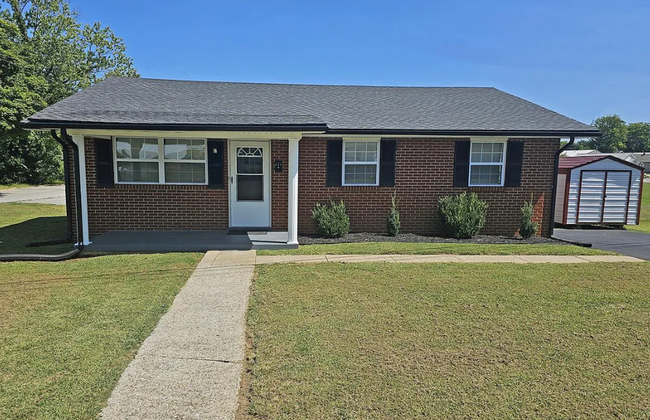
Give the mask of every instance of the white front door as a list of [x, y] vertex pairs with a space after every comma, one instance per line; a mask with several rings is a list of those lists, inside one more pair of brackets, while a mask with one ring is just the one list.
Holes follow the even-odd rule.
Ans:
[[263, 142], [230, 141], [229, 165], [230, 179], [230, 227], [263, 228], [270, 228], [270, 142]]

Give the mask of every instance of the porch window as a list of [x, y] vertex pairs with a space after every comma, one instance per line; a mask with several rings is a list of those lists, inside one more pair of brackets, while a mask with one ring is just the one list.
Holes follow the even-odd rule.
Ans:
[[158, 139], [152, 138], [117, 138], [116, 141], [117, 182], [134, 183], [159, 183], [159, 152]]
[[155, 183], [178, 184], [206, 184], [206, 141], [202, 139], [176, 139], [116, 137], [115, 141], [116, 179], [117, 183]]
[[469, 186], [503, 186], [505, 164], [505, 153], [506, 151], [505, 142], [478, 142], [472, 141], [471, 146], [470, 159]]
[[345, 140], [344, 143], [342, 171], [343, 171], [343, 185], [354, 186], [377, 186], [379, 183], [379, 140], [365, 141], [349, 140]]
[[164, 178], [166, 183], [187, 183], [204, 184], [206, 181], [206, 146], [204, 140], [184, 139], [164, 139]]

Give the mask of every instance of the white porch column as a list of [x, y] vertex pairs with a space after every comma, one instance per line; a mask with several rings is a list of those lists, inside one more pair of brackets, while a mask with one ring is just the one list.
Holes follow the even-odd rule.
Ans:
[[84, 139], [83, 135], [76, 134], [72, 136], [74, 142], [77, 146], [79, 150], [79, 180], [81, 199], [81, 204], [83, 239], [83, 244], [86, 245], [90, 244], [89, 237], [88, 207], [87, 196], [87, 189], [86, 166], [85, 156]]
[[299, 142], [300, 138], [289, 138], [288, 163], [288, 239], [287, 244], [296, 245], [298, 244], [298, 173], [299, 151]]

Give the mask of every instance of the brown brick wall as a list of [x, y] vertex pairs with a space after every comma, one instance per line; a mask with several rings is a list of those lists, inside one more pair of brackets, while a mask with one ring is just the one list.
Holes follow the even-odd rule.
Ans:
[[[384, 232], [392, 192], [396, 191], [399, 198], [403, 232], [434, 234], [439, 233], [436, 211], [438, 197], [468, 190], [474, 191], [490, 205], [487, 223], [482, 233], [512, 235], [517, 231], [521, 216], [520, 209], [524, 200], [529, 200], [532, 192], [535, 205], [535, 219], [542, 224], [539, 234], [548, 235], [554, 158], [554, 154], [559, 146], [559, 139], [543, 139], [525, 140], [521, 187], [513, 188], [494, 187], [464, 188], [452, 188], [454, 149], [454, 139], [398, 139], [395, 187], [325, 187], [326, 138], [306, 138], [300, 141], [299, 186], [299, 233], [304, 234], [315, 233], [310, 211], [317, 201], [326, 201], [329, 197], [345, 200], [353, 231]], [[92, 139], [85, 139], [90, 236], [113, 230], [219, 230], [228, 228], [228, 181], [224, 189], [210, 189], [204, 186], [142, 185], [117, 185], [113, 188], [95, 188], [94, 144]], [[288, 184], [288, 140], [273, 140], [271, 144], [272, 226], [273, 230], [285, 230], [287, 226]], [[274, 160], [283, 160], [283, 172], [275, 172], [273, 166]], [[228, 180], [227, 152], [223, 179]]]
[[[206, 186], [164, 185], [117, 185], [113, 188], [96, 188], [94, 145], [93, 140], [86, 138], [85, 143], [90, 236], [113, 230], [218, 230], [227, 229], [229, 224], [228, 201], [228, 189], [211, 189]], [[227, 173], [227, 153], [224, 155], [224, 180], [228, 180]]]
[[391, 194], [396, 190], [400, 203], [402, 231], [426, 234], [440, 234], [440, 229], [436, 214], [437, 202], [440, 197], [465, 191], [476, 191], [481, 199], [486, 200], [490, 206], [485, 227], [482, 234], [514, 235], [518, 229], [523, 201], [530, 200], [532, 192], [535, 205], [535, 220], [542, 223], [539, 234], [549, 235], [550, 199], [552, 187], [554, 156], [559, 147], [559, 139], [543, 139], [525, 140], [521, 187], [514, 188], [492, 187], [453, 188], [454, 139], [398, 139], [395, 187], [326, 187], [326, 139], [305, 138], [300, 141], [299, 186], [299, 230], [300, 234], [315, 233], [310, 211], [317, 201], [326, 201], [331, 198], [344, 200], [351, 220], [351, 230], [355, 232], [385, 232]]
[[[288, 222], [288, 140], [273, 140], [271, 143], [271, 204], [271, 222], [273, 230], [286, 230]], [[283, 163], [283, 168], [281, 172], [276, 172], [274, 168], [274, 162], [280, 159]]]

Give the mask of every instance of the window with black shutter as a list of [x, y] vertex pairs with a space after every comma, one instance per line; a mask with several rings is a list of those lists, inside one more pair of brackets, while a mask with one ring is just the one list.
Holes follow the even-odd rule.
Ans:
[[215, 189], [224, 188], [224, 146], [225, 142], [222, 140], [209, 139], [207, 142], [207, 152], [208, 174], [208, 187]]
[[343, 140], [327, 140], [326, 165], [326, 186], [342, 186], [342, 160]]
[[97, 188], [110, 188], [114, 187], [113, 155], [112, 152], [112, 139], [94, 139], [95, 155], [96, 184]]

